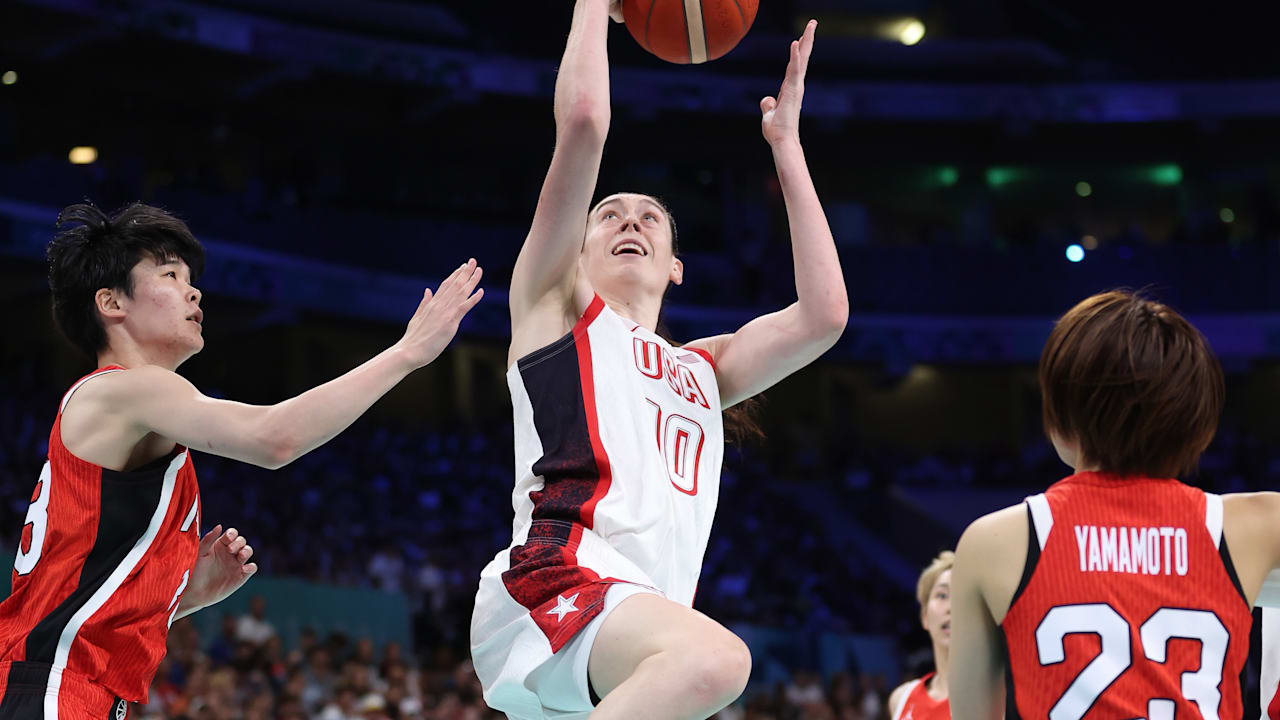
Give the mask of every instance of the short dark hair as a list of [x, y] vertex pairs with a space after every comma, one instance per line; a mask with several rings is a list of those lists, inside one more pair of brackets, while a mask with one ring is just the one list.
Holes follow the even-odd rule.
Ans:
[[193, 283], [203, 270], [205, 259], [204, 249], [182, 220], [162, 209], [139, 203], [129, 204], [110, 217], [91, 203], [69, 205], [57, 217], [57, 232], [47, 248], [53, 316], [61, 332], [76, 347], [94, 359], [107, 345], [106, 331], [96, 310], [94, 297], [101, 288], [119, 290], [131, 298], [133, 290], [131, 269], [146, 256], [159, 263], [181, 260], [187, 264]]
[[1109, 473], [1165, 478], [1182, 476], [1195, 471], [1200, 457], [1216, 433], [1226, 391], [1221, 365], [1201, 333], [1173, 309], [1133, 291], [1117, 290], [1091, 296], [1058, 319], [1042, 352], [1039, 369], [1045, 431], [1078, 445], [1083, 461]]

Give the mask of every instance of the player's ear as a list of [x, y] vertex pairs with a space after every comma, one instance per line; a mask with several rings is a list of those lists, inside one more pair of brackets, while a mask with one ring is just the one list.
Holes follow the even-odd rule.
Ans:
[[683, 262], [678, 258], [673, 258], [672, 270], [669, 276], [669, 280], [672, 284], [681, 285], [683, 281]]
[[123, 293], [107, 288], [101, 288], [95, 293], [94, 300], [96, 310], [105, 317], [110, 318], [122, 318], [126, 314], [122, 297]]

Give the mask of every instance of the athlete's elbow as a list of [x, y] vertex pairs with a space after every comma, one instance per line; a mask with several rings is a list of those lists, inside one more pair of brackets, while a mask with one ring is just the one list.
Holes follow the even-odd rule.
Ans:
[[836, 343], [845, 330], [848, 323], [849, 315], [848, 301], [845, 296], [827, 300], [807, 314], [809, 335], [817, 342], [825, 344], [828, 348]]
[[557, 115], [557, 132], [561, 142], [569, 141], [603, 143], [607, 135], [611, 119], [610, 110], [607, 103], [602, 103], [595, 99], [586, 96], [570, 100]]
[[300, 442], [289, 433], [285, 432], [275, 432], [261, 435], [258, 451], [258, 460], [257, 464], [266, 469], [277, 470], [289, 464], [298, 458], [302, 454]]

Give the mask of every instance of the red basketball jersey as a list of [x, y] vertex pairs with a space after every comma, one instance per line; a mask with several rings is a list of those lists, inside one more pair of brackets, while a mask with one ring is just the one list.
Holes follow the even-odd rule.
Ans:
[[124, 706], [117, 698], [142, 703], [164, 652], [167, 633], [196, 559], [199, 541], [199, 495], [195, 473], [187, 449], [179, 446], [168, 456], [131, 472], [115, 472], [77, 458], [61, 443], [60, 414], [82, 383], [123, 368], [113, 366], [99, 369], [75, 384], [65, 395], [50, 433], [48, 457], [33, 491], [12, 574], [12, 594], [0, 606], [0, 717], [101, 717]]
[[900, 708], [893, 708], [892, 720], [950, 720], [949, 699], [936, 700], [928, 694], [928, 683], [935, 673], [929, 673], [914, 681], [907, 695]]
[[1118, 477], [1082, 472], [1053, 485], [1046, 493], [1027, 498], [1030, 538], [1024, 579], [1002, 624], [1007, 643], [1011, 678], [1008, 716], [1057, 720], [1146, 718], [1150, 720], [1241, 718], [1240, 675], [1247, 656], [1252, 616], [1222, 536], [1222, 499], [1173, 480]]

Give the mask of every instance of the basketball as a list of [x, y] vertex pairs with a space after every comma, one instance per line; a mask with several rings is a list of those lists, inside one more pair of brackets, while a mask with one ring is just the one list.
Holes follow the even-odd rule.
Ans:
[[644, 49], [666, 61], [683, 64], [697, 64], [722, 57], [735, 47], [747, 33], [755, 18], [759, 0], [623, 0], [622, 8], [626, 25], [630, 33]]

